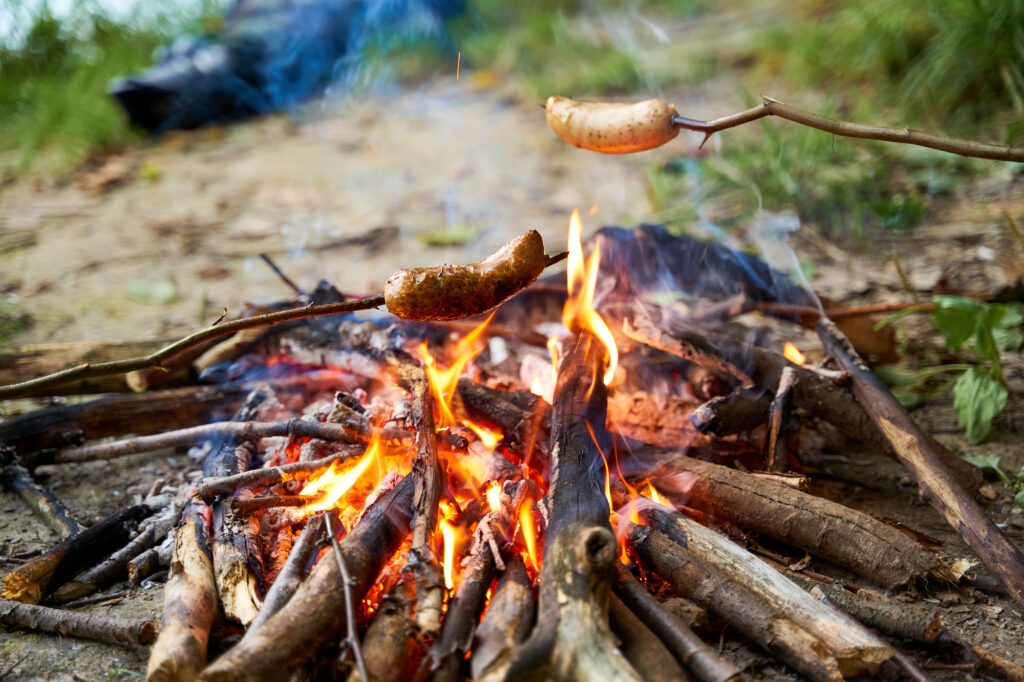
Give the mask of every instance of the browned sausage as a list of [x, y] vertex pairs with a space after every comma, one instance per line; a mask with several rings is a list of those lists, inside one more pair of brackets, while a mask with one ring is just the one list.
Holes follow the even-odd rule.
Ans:
[[607, 154], [624, 154], [642, 151], [660, 146], [674, 139], [679, 133], [672, 120], [677, 114], [675, 107], [660, 100], [652, 99], [633, 104], [580, 102], [563, 97], [548, 97], [546, 105], [547, 120], [551, 128], [566, 141], [576, 147]]
[[493, 309], [535, 281], [544, 269], [546, 262], [543, 241], [538, 231], [530, 231], [504, 244], [502, 248], [482, 261], [468, 265], [405, 269], [396, 273], [386, 282], [384, 294], [388, 311], [403, 319], [417, 321], [450, 320], [473, 316]]

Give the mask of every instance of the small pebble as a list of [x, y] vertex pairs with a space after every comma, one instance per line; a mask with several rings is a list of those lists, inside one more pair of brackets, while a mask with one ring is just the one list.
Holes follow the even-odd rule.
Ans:
[[981, 496], [988, 500], [994, 500], [997, 498], [997, 494], [995, 490], [987, 485], [985, 485], [980, 487], [978, 491]]

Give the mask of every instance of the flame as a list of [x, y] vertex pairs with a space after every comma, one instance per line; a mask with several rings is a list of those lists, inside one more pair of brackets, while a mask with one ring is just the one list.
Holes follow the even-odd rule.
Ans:
[[308, 482], [298, 494], [318, 498], [316, 502], [304, 507], [305, 512], [312, 513], [333, 508], [337, 503], [355, 484], [359, 479], [379, 457], [381, 450], [381, 441], [377, 438], [373, 438], [368, 446], [364, 454], [356, 464], [343, 471], [347, 463], [335, 461], [329, 469], [316, 479]]
[[607, 459], [597, 440], [596, 435], [589, 421], [584, 421], [585, 424], [594, 444], [601, 456], [605, 475], [604, 486], [604, 491], [609, 509], [610, 514], [614, 509], [610, 486], [610, 471]]
[[504, 436], [501, 432], [491, 429], [485, 426], [473, 422], [468, 419], [461, 419], [460, 423], [473, 431], [488, 450], [493, 452]]
[[439, 412], [438, 428], [446, 428], [454, 425], [456, 421], [451, 411], [451, 403], [460, 376], [468, 363], [480, 353], [483, 347], [477, 343], [493, 317], [493, 312], [487, 319], [458, 341], [454, 350], [454, 360], [450, 366], [443, 370], [439, 368], [434, 357], [430, 354], [426, 342], [422, 342], [418, 347]]
[[598, 212], [599, 208], [598, 204], [596, 203], [590, 207], [588, 214], [592, 216], [596, 214]]
[[671, 506], [668, 500], [659, 493], [649, 481], [646, 484], [644, 489], [641, 494], [650, 499], [654, 502], [662, 506], [669, 507]]
[[797, 349], [795, 345], [789, 342], [784, 343], [783, 353], [784, 357], [795, 364], [799, 365], [803, 365], [806, 360], [805, 356]]
[[539, 570], [540, 567], [537, 554], [536, 539], [536, 527], [535, 529], [532, 510], [534, 502], [531, 498], [527, 498], [520, 506], [520, 527], [524, 541], [526, 545], [528, 557], [534, 570]]
[[608, 362], [603, 379], [606, 385], [612, 381], [618, 361], [618, 352], [610, 330], [605, 322], [593, 307], [593, 302], [600, 260], [600, 248], [595, 248], [588, 259], [584, 262], [581, 240], [582, 226], [579, 210], [575, 209], [571, 216], [568, 242], [567, 285], [569, 296], [563, 311], [563, 324], [570, 329], [580, 329], [588, 331], [597, 337], [606, 348]]
[[485, 493], [488, 504], [491, 511], [496, 514], [499, 514], [501, 510], [501, 495], [502, 489], [501, 484], [496, 481], [492, 481], [488, 486]]
[[443, 542], [443, 564], [445, 585], [448, 590], [452, 590], [454, 586], [455, 547], [458, 535], [458, 530], [451, 520], [455, 515], [456, 511], [453, 504], [447, 500], [441, 500], [440, 509], [443, 515], [439, 520], [439, 527]]

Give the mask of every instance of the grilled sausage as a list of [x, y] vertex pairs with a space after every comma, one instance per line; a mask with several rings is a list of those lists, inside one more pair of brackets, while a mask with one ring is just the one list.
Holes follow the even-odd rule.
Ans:
[[660, 100], [652, 99], [633, 104], [580, 102], [563, 97], [551, 96], [546, 103], [547, 122], [552, 129], [566, 141], [576, 147], [607, 154], [624, 154], [642, 151], [660, 146], [674, 139], [680, 133], [671, 120], [678, 115], [674, 106]]
[[493, 309], [535, 281], [544, 269], [546, 261], [543, 241], [538, 231], [530, 231], [504, 244], [502, 248], [482, 261], [468, 265], [405, 269], [396, 273], [386, 282], [384, 294], [388, 311], [403, 319], [416, 321], [449, 320], [473, 316]]

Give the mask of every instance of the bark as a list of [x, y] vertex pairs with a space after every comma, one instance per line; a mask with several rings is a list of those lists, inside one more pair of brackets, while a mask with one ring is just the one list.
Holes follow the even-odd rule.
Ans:
[[353, 445], [346, 448], [344, 452], [313, 462], [297, 462], [279, 466], [254, 469], [229, 476], [205, 478], [201, 480], [197, 488], [197, 496], [207, 504], [213, 503], [218, 496], [229, 495], [242, 488], [257, 487], [271, 487], [281, 483], [293, 480], [303, 480], [316, 477], [331, 467], [335, 461], [343, 461], [363, 454], [365, 447], [361, 445]]
[[834, 611], [809, 595], [764, 562], [721, 535], [679, 514], [671, 514], [655, 510], [646, 510], [640, 514], [677, 542], [685, 543], [686, 552], [695, 557], [702, 567], [745, 586], [795, 625], [816, 636], [834, 657], [842, 674], [846, 676], [877, 673], [881, 665], [893, 657], [894, 650], [867, 630], [854, 628]]
[[534, 591], [523, 561], [519, 554], [506, 561], [506, 570], [502, 575], [482, 621], [474, 634], [470, 664], [471, 678], [480, 682], [496, 682], [504, 679], [504, 671], [508, 664], [513, 650], [526, 639], [533, 625], [535, 604]]
[[[414, 630], [411, 611], [412, 599], [411, 586], [404, 582], [396, 585], [378, 606], [375, 616], [365, 635], [362, 646], [369, 682], [404, 682], [412, 677], [409, 664], [415, 649]], [[363, 682], [358, 670], [353, 670], [346, 682]]]
[[717, 518], [797, 547], [847, 568], [879, 585], [890, 589], [931, 578], [949, 579], [948, 571], [935, 554], [901, 531], [864, 513], [800, 491], [781, 483], [674, 453], [656, 476], [658, 490], [679, 503], [701, 510]]
[[81, 597], [108, 586], [127, 574], [127, 565], [130, 560], [153, 546], [156, 536], [155, 528], [151, 525], [146, 527], [130, 542], [98, 565], [76, 577], [74, 581], [65, 584], [54, 592], [53, 599], [60, 601], [67, 601]]
[[719, 438], [752, 430], [766, 421], [772, 398], [768, 391], [759, 387], [737, 389], [726, 395], [713, 398], [694, 409], [690, 417], [691, 422], [698, 432], [708, 434]]
[[82, 530], [81, 524], [72, 515], [60, 499], [51, 491], [39, 485], [24, 467], [12, 462], [4, 468], [0, 480], [4, 488], [16, 493], [62, 540], [76, 534]]
[[205, 504], [189, 501], [182, 512], [182, 524], [177, 528], [169, 576], [164, 589], [164, 612], [160, 634], [151, 651], [147, 669], [147, 679], [151, 682], [192, 682], [205, 665], [210, 629], [218, 608], [209, 543], [211, 510]]
[[272, 494], [256, 497], [235, 497], [230, 500], [230, 509], [233, 514], [239, 517], [247, 516], [257, 511], [278, 507], [298, 507], [307, 505], [314, 501], [313, 497], [301, 495], [276, 495]]
[[554, 395], [547, 501], [548, 523], [539, 592], [538, 623], [529, 639], [514, 652], [506, 677], [510, 680], [541, 678], [560, 680], [640, 680], [637, 674], [617, 652], [608, 623], [607, 612], [613, 566], [618, 551], [609, 523], [610, 506], [603, 493], [605, 474], [601, 447], [610, 441], [605, 429], [607, 392], [600, 380], [604, 372], [604, 348], [590, 333], [580, 334], [563, 358]]
[[258, 615], [248, 626], [245, 637], [249, 637], [265, 622], [285, 605], [305, 578], [307, 564], [322, 533], [322, 517], [316, 516], [308, 521], [298, 540], [294, 545], [286, 563], [267, 593]]
[[118, 645], [131, 644], [148, 645], [156, 639], [157, 625], [154, 621], [144, 620], [126, 619], [99, 614], [85, 614], [23, 603], [0, 598], [0, 623], [7, 627], [15, 627], [28, 630], [96, 640]]
[[701, 682], [726, 682], [741, 678], [741, 671], [733, 664], [720, 657], [718, 653], [697, 636], [685, 623], [663, 608], [656, 598], [621, 565], [616, 567], [615, 593], [644, 624], [653, 631], [694, 677]]
[[131, 529], [152, 510], [146, 505], [137, 505], [118, 512], [61, 542], [48, 552], [30, 560], [6, 574], [3, 579], [3, 598], [26, 603], [36, 604], [79, 572], [93, 565], [107, 555], [123, 547], [131, 538]]
[[943, 461], [953, 456], [944, 447], [921, 430], [883, 384], [866, 367], [849, 343], [829, 320], [822, 318], [818, 325], [818, 333], [826, 349], [850, 373], [855, 394], [864, 408], [888, 439], [901, 462], [915, 475], [922, 498], [933, 506], [961, 536], [987, 567], [1003, 584], [1012, 598], [1024, 606], [1024, 556], [1001, 532], [962, 486]]
[[644, 680], [648, 682], [686, 682], [692, 678], [683, 669], [662, 642], [622, 602], [617, 596], [611, 595], [609, 610], [611, 629], [618, 639], [620, 648], [623, 654]]
[[[276, 680], [318, 654], [323, 647], [338, 640], [345, 628], [344, 595], [338, 563], [330, 557], [324, 557], [283, 608], [204, 671], [200, 680]], [[398, 485], [379, 499], [341, 542], [342, 551], [353, 582], [351, 592], [354, 599], [360, 601], [410, 529], [412, 500], [415, 486], [414, 478], [407, 475]]]

